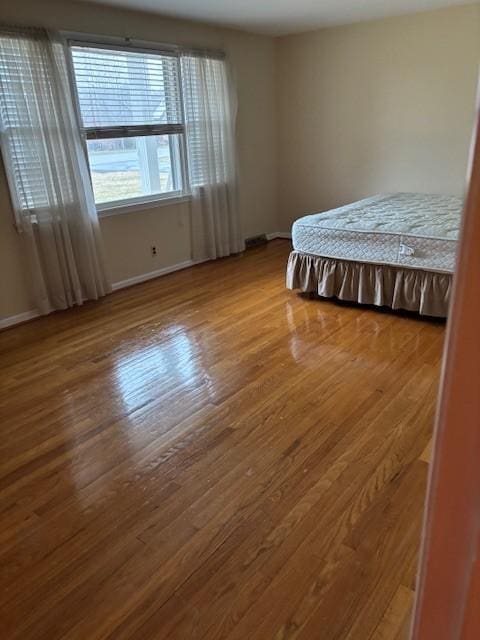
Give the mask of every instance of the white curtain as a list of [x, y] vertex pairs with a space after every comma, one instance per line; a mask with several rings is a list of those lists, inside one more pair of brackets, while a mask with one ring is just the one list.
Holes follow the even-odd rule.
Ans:
[[87, 299], [97, 299], [111, 290], [105, 267], [99, 226], [80, 129], [73, 103], [66, 48], [61, 40], [41, 29], [26, 29], [0, 28], [0, 129], [3, 155], [15, 214], [17, 228], [21, 235], [24, 253], [28, 261], [33, 291], [39, 311], [45, 313], [83, 303]]
[[214, 259], [243, 251], [244, 246], [237, 206], [237, 189], [235, 135], [236, 101], [225, 60], [196, 53], [183, 53], [181, 60], [181, 69], [189, 177], [192, 194], [192, 251], [194, 260]]

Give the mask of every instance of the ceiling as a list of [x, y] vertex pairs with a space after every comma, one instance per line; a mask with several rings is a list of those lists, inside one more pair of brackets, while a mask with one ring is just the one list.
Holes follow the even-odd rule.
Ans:
[[455, 5], [465, 4], [469, 0], [86, 0], [99, 4], [153, 12], [166, 16], [181, 18], [216, 24], [268, 35], [280, 35], [311, 30], [317, 28], [397, 15]]

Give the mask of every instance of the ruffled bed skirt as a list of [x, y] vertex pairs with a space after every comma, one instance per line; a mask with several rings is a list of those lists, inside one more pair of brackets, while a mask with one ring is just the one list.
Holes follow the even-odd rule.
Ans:
[[335, 297], [341, 300], [418, 312], [422, 315], [441, 317], [447, 317], [453, 275], [377, 264], [353, 262], [314, 256], [292, 250], [288, 261], [286, 283], [288, 289], [299, 289], [303, 292], [314, 293], [323, 297]]

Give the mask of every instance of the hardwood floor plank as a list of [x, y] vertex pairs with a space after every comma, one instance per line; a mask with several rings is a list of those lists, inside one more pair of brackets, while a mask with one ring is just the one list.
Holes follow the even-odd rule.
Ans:
[[384, 615], [375, 630], [372, 636], [372, 640], [408, 640], [408, 629], [414, 601], [414, 592], [410, 589], [400, 584]]
[[1, 635], [12, 640], [75, 640], [240, 639], [403, 640], [414, 587], [415, 565], [444, 328], [442, 323], [306, 298], [285, 290], [284, 273], [289, 243], [279, 240], [232, 258], [204, 264], [118, 292], [101, 301], [0, 332], [0, 418], [3, 424], [0, 445], [0, 572]]

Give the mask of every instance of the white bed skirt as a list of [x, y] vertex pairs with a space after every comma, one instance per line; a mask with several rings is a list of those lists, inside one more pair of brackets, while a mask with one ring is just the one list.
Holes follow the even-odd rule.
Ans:
[[323, 297], [335, 297], [342, 300], [417, 312], [422, 315], [441, 317], [447, 317], [452, 283], [452, 275], [447, 273], [439, 273], [379, 264], [353, 262], [315, 256], [292, 250], [288, 261], [286, 283], [288, 289], [299, 289], [303, 292], [314, 293]]

